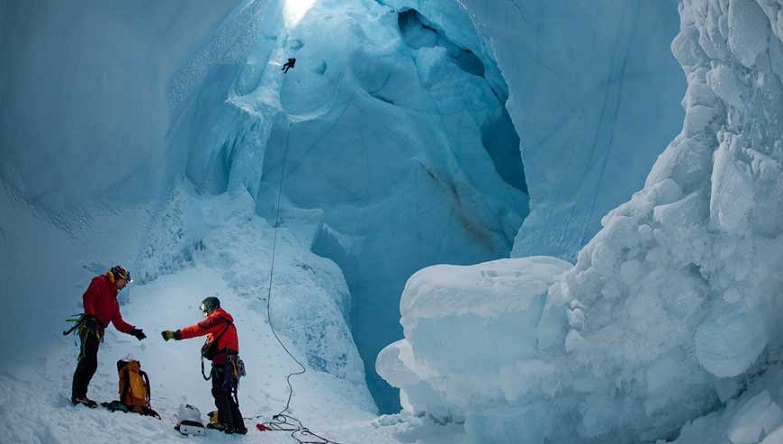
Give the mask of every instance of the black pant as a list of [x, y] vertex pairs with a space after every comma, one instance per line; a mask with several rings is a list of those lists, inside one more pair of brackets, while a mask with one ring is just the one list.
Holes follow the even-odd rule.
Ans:
[[232, 394], [232, 390], [223, 386], [226, 377], [224, 364], [213, 364], [211, 372], [212, 387], [211, 391], [218, 411], [218, 421], [226, 426], [235, 430], [246, 430], [244, 422], [237, 403]]
[[72, 390], [72, 398], [84, 398], [87, 394], [89, 384], [97, 368], [97, 355], [100, 343], [99, 336], [94, 332], [86, 329], [80, 334], [81, 344], [81, 354], [73, 377]]

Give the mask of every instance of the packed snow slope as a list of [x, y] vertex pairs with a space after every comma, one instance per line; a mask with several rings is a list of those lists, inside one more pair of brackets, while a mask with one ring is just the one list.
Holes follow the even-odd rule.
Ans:
[[[180, 443], [184, 438], [174, 428], [180, 403], [195, 405], [206, 421], [206, 413], [215, 409], [208, 382], [202, 380], [199, 351], [201, 339], [165, 342], [160, 335], [161, 330], [181, 328], [203, 319], [198, 307], [205, 295], [218, 295], [223, 307], [234, 316], [239, 335], [240, 354], [248, 369], [239, 389], [240, 406], [250, 433], [245, 436], [228, 436], [210, 430], [204, 442], [295, 443], [289, 432], [258, 432], [254, 425], [269, 421], [286, 407], [289, 394], [285, 376], [302, 370], [274, 337], [273, 327], [306, 373], [291, 378], [294, 389], [288, 414], [296, 417], [314, 433], [339, 443], [396, 443], [414, 435], [426, 442], [450, 443], [463, 441], [460, 426], [446, 428], [406, 415], [379, 418], [365, 382], [362, 362], [353, 343], [345, 319], [349, 292], [336, 264], [313, 254], [287, 229], [273, 227], [255, 214], [253, 201], [245, 191], [205, 199], [186, 189], [178, 190], [168, 217], [170, 228], [178, 224], [181, 233], [199, 231], [198, 243], [169, 244], [161, 232], [145, 227], [150, 236], [147, 251], [162, 250], [182, 253], [158, 264], [170, 266], [167, 274], [145, 282], [143, 270], [131, 269], [139, 277], [119, 294], [123, 319], [145, 330], [148, 338], [140, 342], [109, 327], [99, 353], [99, 365], [88, 394], [93, 400], [108, 401], [118, 399], [118, 378], [115, 364], [118, 359], [137, 358], [151, 380], [151, 405], [162, 419], [70, 405], [70, 387], [80, 348], [75, 337], [59, 334], [69, 326], [63, 317], [81, 311], [81, 294], [93, 275], [105, 272], [114, 252], [101, 246], [113, 243], [114, 231], [100, 232], [95, 227], [112, 226], [120, 220], [115, 212], [95, 213], [81, 230], [66, 236], [60, 228], [32, 214], [27, 206], [12, 203], [3, 214], [10, 232], [47, 239], [47, 250], [58, 255], [89, 258], [57, 269], [65, 274], [50, 282], [59, 282], [61, 305], [58, 322], [44, 322], [48, 313], [35, 296], [15, 301], [8, 311], [28, 324], [12, 338], [27, 343], [31, 334], [40, 344], [20, 351], [12, 344], [0, 370], [0, 397], [6, 422], [0, 442], [38, 444], [100, 442], [130, 443]], [[3, 246], [24, 243], [25, 239], [6, 238]], [[268, 273], [273, 250], [276, 256], [275, 274]], [[297, 438], [312, 441], [314, 436], [299, 432]]]
[[[783, 436], [781, 332], [783, 273], [783, 141], [783, 3], [763, 0], [687, 0], [680, 3], [681, 27], [671, 46], [688, 80], [683, 129], [658, 158], [640, 192], [602, 218], [603, 229], [580, 251], [573, 268], [548, 257], [511, 259], [461, 268], [433, 267], [420, 271], [407, 282], [400, 308], [406, 338], [385, 348], [377, 362], [378, 372], [401, 389], [406, 410], [464, 424], [470, 443], [610, 442], [625, 443], [675, 440], [679, 443], [780, 443]], [[477, 360], [460, 355], [466, 350]]]

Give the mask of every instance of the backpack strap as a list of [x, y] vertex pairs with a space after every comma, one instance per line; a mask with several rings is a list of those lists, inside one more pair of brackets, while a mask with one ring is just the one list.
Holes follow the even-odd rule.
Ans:
[[141, 375], [144, 381], [147, 391], [146, 402], [148, 407], [150, 406], [151, 398], [151, 388], [149, 380], [147, 373], [141, 370], [139, 372]]

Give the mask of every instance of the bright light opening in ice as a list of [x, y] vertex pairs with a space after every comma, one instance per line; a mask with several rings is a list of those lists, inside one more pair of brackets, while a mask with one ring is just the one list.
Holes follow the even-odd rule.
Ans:
[[287, 27], [291, 27], [296, 26], [315, 2], [317, 0], [285, 0], [283, 13], [285, 22]]

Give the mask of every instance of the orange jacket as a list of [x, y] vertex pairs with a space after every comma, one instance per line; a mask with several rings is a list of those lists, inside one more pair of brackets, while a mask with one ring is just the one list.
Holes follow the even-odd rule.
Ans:
[[[186, 339], [206, 335], [209, 342], [213, 341], [215, 337], [220, 336], [218, 340], [218, 349], [222, 351], [212, 359], [214, 364], [225, 364], [227, 355], [223, 352], [226, 348], [239, 354], [238, 337], [236, 328], [233, 324], [233, 317], [227, 312], [221, 308], [217, 308], [214, 312], [198, 323], [187, 327], [181, 328], [179, 332], [180, 339]], [[226, 328], [230, 322], [230, 325]]]
[[102, 331], [108, 326], [109, 322], [113, 323], [116, 329], [125, 333], [129, 333], [135, 328], [131, 325], [124, 321], [121, 315], [117, 298], [118, 289], [111, 273], [94, 277], [83, 296], [84, 314], [93, 316], [97, 319], [99, 328]]

